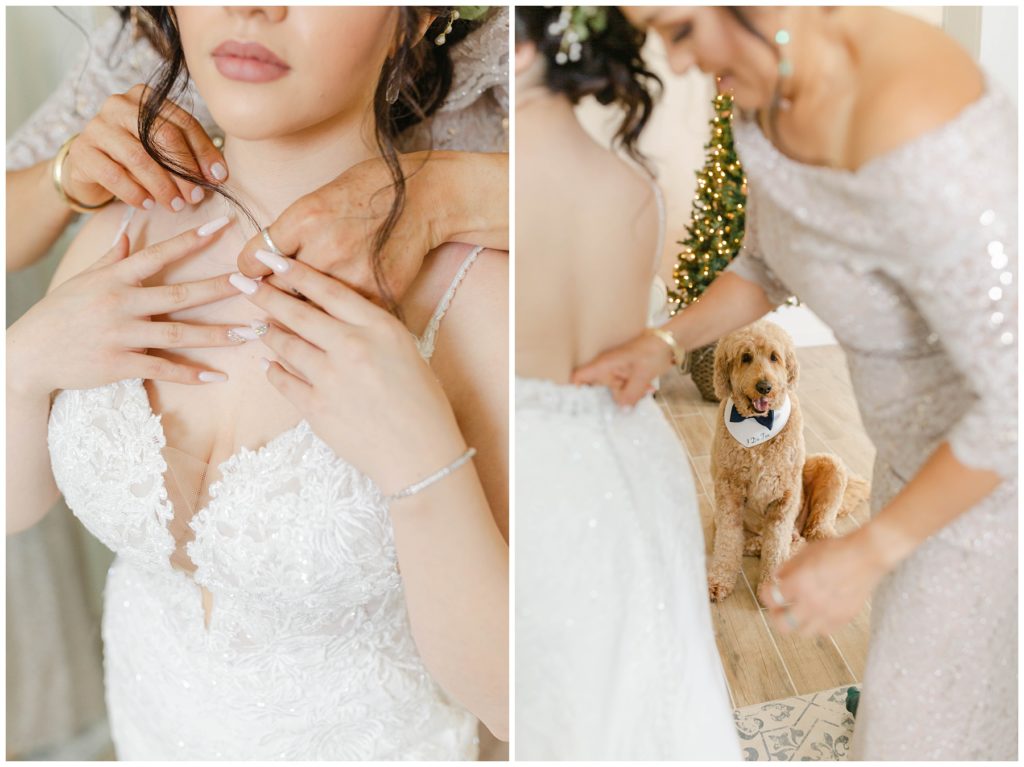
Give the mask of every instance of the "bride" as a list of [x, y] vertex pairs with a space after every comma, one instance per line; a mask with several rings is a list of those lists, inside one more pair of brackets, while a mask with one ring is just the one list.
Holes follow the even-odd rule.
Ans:
[[679, 442], [650, 397], [628, 412], [618, 409], [606, 389], [571, 386], [568, 379], [575, 365], [643, 330], [663, 225], [659, 193], [649, 179], [590, 138], [576, 119], [573, 104], [588, 96], [621, 107], [624, 116], [616, 137], [628, 156], [641, 160], [635, 145], [651, 111], [650, 76], [638, 54], [643, 39], [615, 8], [521, 8], [516, 9], [517, 168], [516, 494], [516, 755], [525, 759], [740, 759], [739, 749], [707, 603], [703, 538], [692, 477]]
[[[8, 331], [8, 413], [10, 505], [9, 530], [38, 522], [58, 490], [87, 527], [118, 554], [107, 579], [103, 627], [108, 708], [119, 759], [475, 759], [477, 719], [501, 738], [507, 733], [507, 307], [507, 259], [501, 254], [456, 243], [432, 251], [411, 287], [385, 310], [313, 268], [274, 252], [272, 238], [260, 258], [275, 274], [258, 283], [234, 272], [235, 256], [251, 234], [247, 220], [271, 221], [291, 202], [360, 161], [394, 152], [394, 137], [446, 94], [447, 82], [435, 40], [452, 18], [449, 8], [180, 7], [151, 9], [166, 40], [164, 83], [173, 83], [183, 65], [226, 136], [223, 155], [233, 171], [225, 193], [176, 213], [155, 208], [129, 221], [121, 204], [110, 206], [87, 222], [57, 270], [50, 294]], [[104, 363], [133, 353], [117, 345], [160, 348], [137, 361], [140, 377], [99, 386]], [[400, 193], [367, 202], [401, 215]], [[163, 104], [143, 105], [142, 126]]]

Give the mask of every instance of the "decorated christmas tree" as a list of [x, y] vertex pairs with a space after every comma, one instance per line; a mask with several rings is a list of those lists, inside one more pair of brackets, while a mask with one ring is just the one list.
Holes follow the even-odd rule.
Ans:
[[706, 163], [698, 173], [697, 187], [692, 208], [692, 219], [687, 228], [687, 238], [679, 243], [683, 248], [674, 271], [675, 288], [668, 293], [675, 304], [672, 314], [697, 300], [712, 281], [738, 253], [743, 241], [745, 217], [746, 179], [733, 146], [731, 122], [732, 100], [728, 94], [718, 94], [714, 100], [714, 116], [710, 122], [711, 136], [706, 146]]

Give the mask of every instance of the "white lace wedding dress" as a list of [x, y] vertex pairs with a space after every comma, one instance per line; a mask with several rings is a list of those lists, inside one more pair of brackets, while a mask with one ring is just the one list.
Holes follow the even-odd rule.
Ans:
[[[702, 529], [693, 479], [681, 444], [653, 399], [647, 396], [628, 412], [617, 406], [606, 388], [565, 385], [542, 379], [517, 377], [515, 394], [516, 474], [515, 525], [516, 595], [516, 757], [529, 760], [740, 760], [740, 752], [729, 698], [711, 624]], [[660, 189], [654, 185], [662, 233], [665, 215]], [[654, 253], [660, 259], [661, 241]]]
[[[70, 508], [117, 556], [107, 579], [103, 624], [107, 702], [119, 759], [451, 760], [477, 757], [477, 719], [445, 696], [421, 662], [410, 629], [387, 508], [375, 484], [331, 451], [304, 420], [256, 450], [242, 449], [219, 466], [220, 478], [209, 489], [210, 502], [191, 519], [195, 539], [186, 547], [195, 575], [171, 567], [175, 541], [167, 526], [174, 514], [165, 483], [165, 434], [140, 378], [92, 389], [63, 391], [55, 400], [48, 427], [54, 477]], [[425, 360], [431, 357], [439, 324], [458, 284], [480, 251], [471, 251], [418, 342]], [[214, 595], [210, 624], [206, 627], [200, 585]]]

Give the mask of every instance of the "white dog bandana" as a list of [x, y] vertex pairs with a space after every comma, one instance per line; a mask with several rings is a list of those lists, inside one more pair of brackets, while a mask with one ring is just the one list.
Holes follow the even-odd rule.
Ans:
[[750, 448], [768, 441], [780, 433], [788, 421], [791, 411], [791, 403], [788, 394], [779, 408], [769, 411], [762, 416], [750, 417], [744, 417], [736, 411], [732, 398], [729, 398], [724, 409], [724, 423], [727, 429], [736, 441], [746, 448]]

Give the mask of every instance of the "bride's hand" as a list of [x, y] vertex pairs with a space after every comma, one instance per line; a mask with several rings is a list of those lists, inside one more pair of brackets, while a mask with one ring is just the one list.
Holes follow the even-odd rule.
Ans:
[[[382, 275], [393, 297], [400, 300], [420, 269], [424, 256], [443, 242], [461, 241], [508, 250], [508, 155], [461, 152], [417, 152], [400, 156], [406, 184], [404, 209], [381, 253]], [[393, 197], [391, 173], [383, 160], [375, 158], [354, 165], [330, 183], [296, 201], [267, 229], [278, 250], [346, 283], [371, 299], [379, 299], [381, 292], [374, 275], [371, 257], [378, 228], [389, 211]], [[238, 258], [239, 271], [251, 277], [269, 274], [271, 270], [257, 260], [254, 253], [268, 248], [261, 235], [254, 236], [245, 246]], [[278, 284], [277, 278], [270, 277], [271, 284]]]
[[[261, 339], [278, 358], [265, 370], [269, 380], [309, 422], [316, 434], [341, 456], [372, 478], [386, 495], [395, 493], [450, 463], [467, 449], [450, 405], [434, 373], [418, 351], [412, 334], [399, 320], [353, 290], [301, 262], [275, 258], [271, 260], [282, 289], [236, 274], [231, 277], [236, 287], [274, 319]], [[292, 289], [314, 302], [316, 306], [290, 295]]]
[[[156, 163], [143, 147], [138, 134], [140, 108], [148, 89], [140, 83], [124, 93], [110, 96], [103, 104], [100, 111], [71, 143], [65, 161], [62, 182], [67, 193], [82, 204], [95, 205], [115, 197], [136, 208], [151, 207], [154, 201], [173, 212], [183, 209], [186, 203], [195, 204], [202, 200], [204, 193], [202, 188], [172, 174]], [[167, 100], [162, 107], [159, 126], [153, 134], [157, 145], [197, 176], [205, 177], [212, 183], [221, 183], [227, 176], [226, 162], [194, 116]]]
[[579, 385], [592, 385], [607, 386], [617, 404], [625, 406], [633, 406], [651, 390], [653, 380], [669, 371], [672, 366], [672, 351], [663, 341], [653, 335], [645, 333], [615, 348], [601, 354], [590, 362], [576, 369], [571, 376], [572, 383]]
[[223, 374], [145, 354], [146, 349], [231, 346], [239, 343], [227, 336], [231, 326], [152, 321], [150, 317], [236, 295], [226, 276], [165, 286], [141, 287], [141, 282], [176, 260], [205, 247], [229, 221], [221, 218], [130, 255], [128, 238], [124, 236], [94, 265], [55, 288], [7, 330], [8, 388], [27, 395], [49, 394], [53, 390], [91, 388], [134, 377], [193, 384], [226, 380]]

